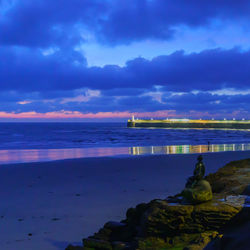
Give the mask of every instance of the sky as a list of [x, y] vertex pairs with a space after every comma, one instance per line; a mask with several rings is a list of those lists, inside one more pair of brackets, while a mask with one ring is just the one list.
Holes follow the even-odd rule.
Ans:
[[181, 118], [250, 119], [250, 1], [246, 0], [237, 1], [233, 0], [188, 0], [57, 0], [0, 0], [0, 121], [88, 121], [125, 120], [133, 115], [137, 117], [172, 118], [177, 117]]

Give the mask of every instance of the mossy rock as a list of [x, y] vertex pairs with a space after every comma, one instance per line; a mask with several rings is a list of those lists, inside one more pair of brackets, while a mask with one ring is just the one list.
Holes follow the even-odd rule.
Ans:
[[191, 203], [193, 204], [197, 204], [205, 202], [212, 200], [213, 195], [212, 194], [212, 190], [210, 185], [208, 181], [204, 180], [202, 180], [198, 182], [194, 188], [187, 188], [183, 190], [182, 195], [186, 200], [186, 201]]
[[136, 206], [136, 208], [129, 208], [126, 213], [126, 218], [125, 222], [129, 225], [131, 226], [135, 226], [140, 224], [140, 221], [141, 217], [145, 211], [146, 211], [149, 206], [149, 205], [145, 203], [141, 203]]
[[110, 242], [102, 240], [92, 238], [88, 238], [83, 240], [84, 248], [85, 249], [90, 249], [88, 248], [92, 249], [90, 248], [97, 250], [112, 250], [112, 246]]
[[194, 240], [191, 241], [191, 245], [190, 243], [182, 250], [200, 250], [205, 248], [210, 242], [218, 237], [219, 233], [216, 231], [209, 231], [200, 234], [195, 237]]
[[246, 186], [242, 193], [244, 195], [250, 196], [250, 184]]
[[172, 246], [171, 245], [161, 238], [151, 237], [148, 238], [139, 240], [138, 243], [138, 250], [155, 250], [153, 249], [162, 250], [168, 249]]
[[86, 248], [80, 246], [76, 246], [70, 245], [64, 250], [86, 250]]
[[174, 250], [199, 250], [203, 249], [206, 245], [218, 236], [218, 232], [216, 231], [208, 231], [208, 232], [192, 234], [182, 234], [178, 236], [174, 237], [161, 238], [155, 237], [150, 237], [138, 240], [138, 250], [167, 250], [165, 249]]
[[226, 195], [232, 194], [236, 195], [249, 193], [250, 192], [246, 190], [249, 184], [250, 174], [250, 159], [245, 159], [247, 160], [234, 161], [229, 163], [225, 166], [219, 169], [216, 173], [210, 174], [205, 178], [210, 184], [211, 184], [213, 193], [219, 193], [228, 194]]
[[122, 250], [127, 249], [127, 247], [125, 243], [124, 242], [120, 242], [119, 241], [115, 242], [112, 242], [112, 244], [113, 250]]
[[218, 200], [213, 200], [213, 201], [205, 203], [204, 203], [194, 206], [193, 217], [195, 225], [199, 225], [202, 226], [202, 230], [205, 231], [215, 231], [220, 230], [224, 227], [242, 210], [241, 206], [238, 207], [232, 206]]
[[152, 207], [143, 215], [142, 222], [141, 227], [142, 225], [142, 231], [144, 236], [149, 237], [151, 236], [156, 237], [162, 237], [162, 238], [170, 236], [171, 237], [176, 235], [180, 233], [184, 233], [190, 231], [190, 224], [194, 220], [192, 219], [193, 205], [170, 205], [162, 203], [157, 206], [157, 204], [152, 205]]
[[143, 237], [158, 237], [162, 238], [171, 237], [175, 237], [179, 235], [188, 234], [202, 233], [206, 231], [217, 231], [226, 226], [229, 221], [237, 214], [242, 210], [242, 206], [233, 206], [217, 199], [196, 205], [173, 205], [162, 202], [158, 206], [155, 204], [149, 209], [144, 213], [141, 225]]

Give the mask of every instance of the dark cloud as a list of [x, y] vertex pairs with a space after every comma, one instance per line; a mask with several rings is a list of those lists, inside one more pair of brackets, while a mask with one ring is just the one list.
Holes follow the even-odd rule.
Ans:
[[130, 95], [131, 89], [144, 89], [148, 91], [156, 85], [162, 86], [165, 90], [172, 91], [213, 90], [224, 88], [229, 88], [244, 89], [249, 88], [249, 83], [250, 75], [249, 71], [250, 65], [250, 51], [242, 52], [238, 49], [226, 50], [210, 50], [186, 55], [182, 51], [166, 56], [160, 56], [155, 58], [150, 61], [142, 58], [138, 58], [128, 62], [125, 67], [121, 67], [114, 65], [110, 65], [103, 67], [87, 67], [84, 59], [80, 54], [75, 52], [69, 53], [69, 57], [65, 54], [58, 52], [52, 55], [44, 56], [38, 51], [31, 50], [19, 51], [20, 50], [1, 48], [0, 53], [0, 90], [9, 90], [35, 92], [70, 91], [83, 88], [87, 88], [114, 91], [113, 95], [120, 89], [124, 89], [123, 95]]
[[31, 103], [21, 104], [14, 102], [7, 102], [3, 100], [0, 101], [1, 111], [13, 112], [24, 112], [35, 111], [39, 113], [43, 113], [63, 110], [68, 111], [78, 111], [83, 113], [112, 112], [122, 111], [141, 112], [151, 112], [163, 110], [175, 110], [175, 113], [190, 114], [190, 112], [202, 114], [211, 113], [209, 114], [221, 115], [220, 118], [224, 118], [223, 115], [232, 115], [241, 119], [243, 114], [249, 116], [250, 104], [250, 95], [234, 95], [230, 96], [226, 95], [218, 95], [207, 93], [198, 93], [196, 94], [190, 93], [179, 95], [174, 95], [163, 98], [163, 102], [160, 102], [154, 99], [150, 96], [130, 96], [118, 98], [110, 96], [102, 96], [91, 99], [86, 102], [78, 102], [74, 101], [65, 103], [61, 101], [64, 99], [56, 99], [52, 102], [44, 102], [42, 99], [33, 101]]
[[80, 111], [84, 112], [89, 111], [93, 112], [102, 111], [102, 112], [109, 111], [126, 111], [128, 110], [132, 112], [150, 112], [162, 110], [176, 110], [177, 113], [187, 113], [191, 111], [191, 110], [196, 112], [203, 113], [207, 112], [212, 113], [224, 113], [229, 114], [235, 111], [244, 111], [249, 112], [250, 108], [250, 95], [236, 95], [232, 96], [222, 95], [213, 95], [209, 93], [199, 93], [195, 94], [191, 93], [186, 93], [186, 94], [169, 97], [165, 99], [163, 98], [164, 102], [160, 102], [156, 100], [149, 96], [132, 96], [119, 99], [115, 99], [110, 97], [103, 97], [91, 100], [90, 102], [82, 104], [68, 104], [68, 107], [62, 106], [59, 108], [71, 110], [77, 106]]
[[103, 90], [103, 94], [107, 96], [136, 96], [141, 95], [147, 91], [149, 91], [143, 88], [115, 88], [113, 89]]
[[35, 1], [31, 0], [16, 0], [12, 7], [2, 16], [0, 23], [0, 43], [7, 45], [15, 45], [33, 47], [52, 47], [56, 46], [65, 47], [69, 47], [77, 43], [82, 40], [81, 33], [81, 29], [91, 26], [96, 26], [95, 22], [98, 21], [93, 17], [97, 17], [103, 13], [105, 9], [104, 1], [96, 0], [74, 0], [70, 1], [66, 0], [39, 0]]
[[193, 0], [189, 1], [183, 0], [177, 0], [173, 1], [169, 0], [157, 0], [153, 1], [143, 0], [119, 0], [117, 1], [113, 1], [112, 7], [107, 19], [101, 23], [100, 30], [102, 31], [97, 35], [103, 42], [114, 44], [124, 43], [124, 44], [145, 39], [164, 39], [164, 40], [172, 38], [175, 30], [175, 27], [179, 25], [186, 25], [190, 27], [198, 27], [210, 25], [212, 20], [219, 19], [219, 20], [242, 19], [249, 19], [250, 2], [246, 0], [241, 1], [240, 3], [232, 0], [212, 1], [207, 0], [199, 1]]
[[164, 98], [163, 97], [163, 101], [167, 104], [169, 108], [180, 110], [187, 112], [187, 111], [192, 110], [206, 112], [206, 111], [210, 112], [212, 111], [220, 113], [222, 110], [227, 111], [228, 114], [236, 110], [246, 110], [246, 111], [250, 109], [250, 95], [248, 94], [244, 95], [240, 94], [236, 95], [220, 95], [208, 93], [199, 93], [195, 94], [191, 93], [186, 93], [181, 95], [174, 95], [170, 97]]
[[234, 1], [236, 0], [206, 0], [200, 1], [192, 0], [188, 1], [184, 0], [117, 0], [113, 1], [107, 0], [42, 0], [16, 0], [12, 7], [8, 9], [0, 19], [0, 43], [7, 45], [15, 45], [33, 47], [65, 47], [72, 46], [81, 42], [86, 38], [81, 34], [90, 33], [96, 37], [98, 41], [104, 43], [112, 45], [117, 44], [125, 44], [146, 39], [168, 39], [173, 37], [176, 25], [186, 25], [190, 27], [210, 26], [212, 20], [226, 20], [237, 21], [249, 19], [250, 4], [248, 0]]

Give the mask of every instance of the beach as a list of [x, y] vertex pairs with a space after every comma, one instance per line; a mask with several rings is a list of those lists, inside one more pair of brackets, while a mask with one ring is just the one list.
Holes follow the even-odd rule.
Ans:
[[[0, 249], [9, 250], [17, 249], [22, 250], [26, 249], [35, 250], [45, 249], [50, 250], [56, 250], [65, 249], [68, 244], [81, 245], [81, 239], [94, 233], [106, 222], [110, 220], [118, 221], [123, 219], [128, 208], [142, 202], [147, 202], [156, 198], [162, 199], [183, 189], [186, 178], [192, 174], [196, 162], [197, 154], [189, 154], [185, 155], [168, 155], [88, 158], [35, 163], [0, 165], [0, 195], [1, 199], [0, 208]], [[206, 174], [216, 171], [230, 161], [249, 158], [249, 151], [243, 152], [224, 152], [203, 154], [206, 168]]]

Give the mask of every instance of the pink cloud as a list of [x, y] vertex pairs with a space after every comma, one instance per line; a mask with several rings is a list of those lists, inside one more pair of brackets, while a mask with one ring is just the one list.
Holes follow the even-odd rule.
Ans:
[[25, 101], [16, 102], [19, 104], [23, 105], [32, 103], [32, 101], [24, 100]]
[[175, 111], [169, 110], [162, 111], [148, 112], [132, 112], [128, 111], [118, 112], [109, 112], [87, 113], [83, 113], [76, 111], [66, 111], [63, 110], [59, 111], [43, 113], [38, 113], [34, 111], [28, 112], [17, 113], [13, 112], [0, 112], [0, 118], [12, 118], [16, 119], [31, 118], [45, 119], [66, 118], [83, 118], [81, 119], [88, 118], [128, 118], [132, 116], [133, 115], [137, 117], [163, 117], [170, 116], [168, 117], [176, 116]]
[[[157, 118], [155, 117], [164, 118], [170, 117], [183, 118], [188, 118], [192, 117], [197, 118], [209, 117], [213, 118], [220, 117], [221, 119], [221, 114], [210, 114], [207, 112], [201, 112], [191, 111], [187, 113], [180, 113], [179, 111], [177, 115], [175, 110], [166, 110], [150, 112], [132, 112], [128, 111], [118, 112], [108, 112], [88, 113], [84, 113], [77, 111], [68, 111], [62, 110], [58, 111], [43, 113], [38, 113], [34, 111], [28, 112], [17, 113], [13, 112], [0, 112], [0, 118], [5, 119], [3, 118], [10, 119], [65, 119], [69, 118], [70, 119], [74, 118], [79, 119], [87, 119], [118, 118], [130, 118], [133, 114], [137, 118], [141, 118], [145, 117], [150, 118]], [[240, 113], [236, 111], [231, 114], [232, 117], [236, 117]]]

